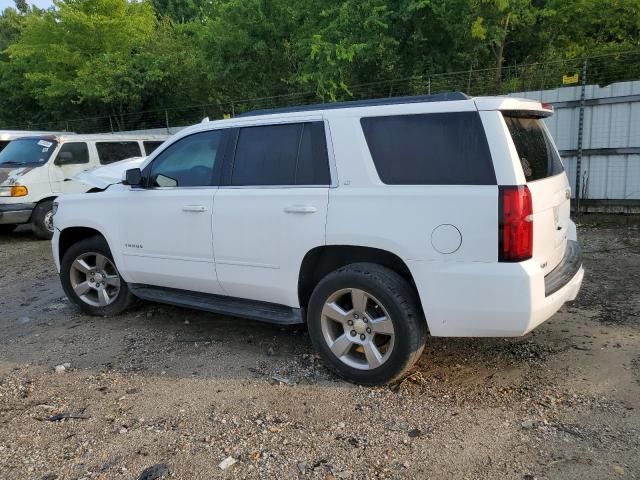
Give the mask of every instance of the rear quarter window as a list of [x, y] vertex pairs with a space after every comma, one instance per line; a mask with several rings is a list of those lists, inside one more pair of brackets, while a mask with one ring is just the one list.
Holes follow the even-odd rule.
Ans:
[[96, 146], [99, 158], [101, 164], [107, 164], [119, 161], [124, 159], [141, 156], [141, 152], [140, 147], [137, 141], [115, 141], [111, 142], [97, 142]]
[[381, 180], [386, 184], [407, 185], [496, 185], [495, 173], [485, 133], [478, 112], [439, 113], [361, 118], [361, 124], [372, 158]]
[[544, 179], [562, 173], [564, 169], [560, 158], [551, 138], [543, 127], [541, 118], [531, 118], [505, 113], [504, 118], [514, 143], [527, 182]]

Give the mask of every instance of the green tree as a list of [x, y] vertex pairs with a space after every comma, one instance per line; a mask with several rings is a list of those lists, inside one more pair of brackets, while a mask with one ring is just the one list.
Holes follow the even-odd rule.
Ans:
[[471, 28], [471, 35], [488, 48], [493, 57], [496, 70], [495, 77], [497, 85], [501, 83], [502, 69], [505, 58], [505, 49], [512, 39], [514, 33], [517, 29], [531, 25], [535, 22], [540, 9], [536, 8], [530, 0], [472, 0], [472, 7], [476, 16]]
[[27, 15], [19, 40], [7, 49], [13, 62], [24, 69], [27, 86], [37, 101], [50, 112], [65, 111], [65, 106], [78, 105], [87, 113], [105, 109], [114, 114], [121, 115], [142, 105], [147, 81], [154, 76], [154, 72], [141, 71], [136, 61], [145, 44], [150, 40], [154, 32], [155, 18], [150, 4], [146, 2], [129, 2], [125, 0], [54, 0], [55, 9], [47, 11], [40, 15]]

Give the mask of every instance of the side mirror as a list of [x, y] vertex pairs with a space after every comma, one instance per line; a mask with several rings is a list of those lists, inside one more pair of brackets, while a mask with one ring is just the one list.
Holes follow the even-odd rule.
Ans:
[[136, 186], [140, 186], [142, 183], [142, 171], [138, 168], [134, 168], [126, 170], [124, 175], [123, 182], [124, 185]]

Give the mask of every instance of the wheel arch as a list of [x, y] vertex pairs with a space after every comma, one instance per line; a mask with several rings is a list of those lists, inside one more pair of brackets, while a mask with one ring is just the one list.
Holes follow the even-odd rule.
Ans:
[[74, 244], [82, 240], [95, 236], [101, 236], [108, 243], [106, 236], [96, 229], [89, 227], [74, 226], [65, 228], [59, 233], [58, 248], [58, 257], [60, 262], [67, 250]]
[[[34, 202], [36, 206], [41, 204], [47, 201], [54, 201], [54, 200], [59, 197], [56, 195], [52, 195], [41, 198], [35, 202]], [[29, 221], [30, 223], [33, 219], [33, 210], [32, 212]], [[35, 206], [34, 209], [35, 211]]]
[[327, 274], [344, 266], [355, 263], [373, 263], [381, 265], [394, 271], [407, 280], [416, 295], [420, 309], [422, 307], [417, 288], [410, 270], [406, 263], [397, 255], [389, 251], [371, 247], [347, 245], [327, 245], [313, 248], [305, 254], [300, 267], [298, 282], [298, 297], [300, 306], [305, 309], [315, 287]]

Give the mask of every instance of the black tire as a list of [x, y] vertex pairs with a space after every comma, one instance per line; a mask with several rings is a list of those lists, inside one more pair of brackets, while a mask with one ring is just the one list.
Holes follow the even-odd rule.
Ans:
[[39, 239], [46, 240], [51, 240], [54, 231], [47, 226], [47, 221], [52, 213], [53, 203], [52, 199], [38, 203], [34, 209], [31, 218], [31, 226], [33, 234]]
[[0, 225], [0, 234], [8, 234], [14, 231], [17, 227], [17, 225], [13, 224], [4, 224]]
[[[416, 294], [407, 281], [394, 271], [376, 264], [368, 263], [358, 263], [345, 266], [329, 274], [320, 281], [313, 291], [308, 308], [307, 320], [310, 337], [314, 346], [327, 366], [338, 375], [346, 380], [363, 385], [379, 385], [393, 382], [401, 378], [412, 367], [422, 354], [426, 342], [427, 334], [426, 322], [421, 312]], [[376, 368], [362, 370], [346, 364], [333, 354], [322, 332], [322, 311], [327, 299], [336, 292], [350, 288], [362, 290], [376, 298], [391, 317], [394, 331], [394, 343], [386, 361]]]
[[78, 296], [74, 290], [71, 282], [72, 266], [75, 260], [85, 254], [92, 253], [96, 253], [105, 256], [116, 267], [111, 253], [107, 243], [102, 236], [93, 236], [73, 244], [65, 253], [61, 261], [60, 279], [64, 291], [69, 299], [75, 303], [82, 311], [88, 314], [98, 316], [113, 316], [121, 313], [133, 304], [135, 298], [129, 289], [128, 285], [116, 270], [118, 276], [120, 281], [119, 290], [113, 302], [105, 306], [94, 306], [87, 303]]

